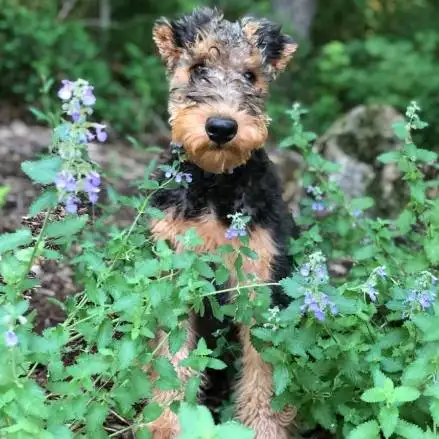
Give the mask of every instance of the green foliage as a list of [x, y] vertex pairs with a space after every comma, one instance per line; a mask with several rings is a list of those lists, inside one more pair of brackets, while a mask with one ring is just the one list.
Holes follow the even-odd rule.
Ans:
[[[102, 29], [97, 16], [97, 2], [76, 2], [66, 19], [59, 19], [61, 5], [55, 0], [40, 2], [5, 0], [0, 12], [0, 73], [2, 80], [1, 99], [16, 103], [35, 104], [45, 77], [53, 76], [58, 80], [68, 77], [87, 77], [95, 86], [100, 98], [97, 103], [98, 116], [104, 117], [118, 134], [126, 134], [161, 131], [159, 138], [166, 134], [167, 88], [164, 70], [153, 48], [152, 29], [154, 20], [163, 15], [170, 16], [189, 11], [200, 4], [192, 0], [172, 0], [165, 2], [111, 0], [111, 25]], [[439, 115], [435, 99], [439, 92], [438, 70], [439, 66], [437, 25], [439, 14], [437, 2], [430, 0], [407, 2], [400, 0], [377, 1], [359, 0], [347, 12], [345, 0], [333, 0], [330, 5], [318, 6], [310, 42], [299, 41], [299, 49], [291, 66], [272, 87], [272, 97], [268, 103], [269, 113], [273, 120], [272, 135], [275, 141], [289, 133], [283, 109], [295, 98], [312, 109], [306, 124], [322, 132], [339, 116], [356, 105], [367, 103], [381, 103], [393, 105], [402, 112], [408, 100], [416, 98], [434, 121]], [[210, 1], [201, 3], [220, 6], [232, 20], [249, 13], [282, 20], [283, 14], [273, 10], [273, 2], [265, 0], [233, 2], [223, 0], [219, 3]], [[435, 124], [423, 132], [422, 137], [433, 146], [439, 132]], [[288, 17], [284, 17], [289, 32]]]
[[[185, 400], [170, 407], [180, 416], [183, 438], [251, 438], [255, 434], [234, 421], [216, 425], [207, 409], [196, 404], [203, 371], [227, 367], [218, 357], [219, 349], [210, 349], [202, 338], [180, 365], [194, 369], [194, 376], [185, 384], [180, 381], [174, 365], [161, 349], [166, 342], [172, 356], [181, 349], [187, 336], [186, 320], [191, 312], [203, 313], [207, 299], [218, 320], [230, 315], [238, 324], [253, 322], [252, 341], [273, 371], [273, 410], [294, 404], [309, 427], [319, 425], [339, 438], [435, 438], [439, 416], [438, 360], [439, 308], [437, 301], [437, 266], [439, 259], [439, 200], [429, 197], [429, 190], [438, 186], [439, 180], [424, 178], [425, 165], [437, 169], [437, 153], [416, 145], [413, 132], [427, 128], [419, 115], [419, 107], [413, 102], [407, 109], [405, 122], [394, 125], [394, 133], [403, 141], [400, 149], [377, 157], [383, 163], [396, 163], [411, 194], [407, 204], [395, 220], [371, 218], [368, 211], [375, 201], [369, 198], [348, 199], [330, 177], [338, 168], [313, 150], [315, 135], [303, 127], [302, 117], [307, 113], [297, 104], [286, 113], [292, 122], [281, 148], [294, 148], [303, 156], [306, 166], [300, 181], [306, 193], [301, 201], [301, 215], [296, 219], [302, 230], [300, 238], [291, 243], [290, 250], [300, 267], [278, 284], [292, 300], [285, 310], [270, 306], [268, 285], [246, 278], [241, 269], [244, 258], [258, 257], [246, 247], [245, 237], [240, 249], [223, 248], [212, 254], [199, 254], [194, 250], [202, 241], [192, 229], [179, 239], [185, 250], [178, 254], [165, 242], [152, 240], [147, 223], [162, 214], [149, 206], [150, 195], [160, 187], [151, 177], [154, 164], [149, 167], [143, 180], [137, 183], [138, 195], [126, 198], [110, 188], [111, 201], [97, 217], [85, 214], [55, 220], [50, 218], [57, 194], [49, 188], [30, 206], [31, 216], [44, 211], [44, 219], [36, 236], [27, 228], [0, 237], [0, 435], [13, 439], [31, 438], [112, 437], [125, 431], [135, 432], [137, 437], [149, 437], [144, 425], [157, 419], [165, 408], [151, 400], [155, 390], [181, 390]], [[66, 321], [37, 335], [33, 328], [34, 313], [29, 309], [28, 294], [40, 281], [28, 274], [36, 260], [62, 257], [72, 265], [80, 292], [63, 304], [67, 315]], [[23, 163], [22, 170], [37, 184], [52, 184], [60, 165], [55, 156]], [[108, 218], [115, 210], [127, 207], [137, 210], [130, 227], [108, 226]], [[326, 262], [351, 257], [354, 266], [341, 278], [327, 276]], [[238, 285], [218, 291], [218, 286], [232, 277], [221, 257], [236, 251]], [[149, 103], [153, 101], [140, 73], [135, 69], [130, 73]], [[339, 66], [347, 62], [341, 46], [334, 45], [328, 55]], [[220, 305], [215, 296], [226, 291], [235, 295], [235, 305]], [[253, 301], [249, 299], [247, 281], [258, 294]], [[144, 368], [154, 371], [158, 378], [153, 381]], [[161, 342], [151, 344], [160, 330]], [[141, 58], [141, 53], [131, 49], [133, 57]]]

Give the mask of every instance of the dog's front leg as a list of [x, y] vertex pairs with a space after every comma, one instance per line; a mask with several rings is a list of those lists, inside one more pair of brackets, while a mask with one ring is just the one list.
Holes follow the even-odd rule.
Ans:
[[242, 345], [243, 353], [241, 377], [238, 383], [237, 408], [237, 417], [243, 424], [251, 428], [256, 433], [255, 439], [291, 439], [291, 428], [296, 412], [294, 408], [288, 409], [278, 413], [273, 411], [269, 405], [273, 396], [272, 381], [272, 368], [262, 358], [251, 343], [250, 336], [250, 329], [245, 326], [241, 326], [240, 331], [240, 338]]
[[[169, 405], [175, 401], [181, 401], [184, 397], [184, 387], [189, 379], [195, 372], [190, 368], [181, 366], [179, 363], [188, 356], [190, 352], [195, 347], [196, 339], [193, 327], [194, 319], [192, 316], [187, 320], [188, 332], [187, 340], [179, 351], [173, 357], [169, 351], [169, 347], [166, 333], [160, 329], [154, 343], [158, 348], [156, 354], [168, 358], [174, 367], [181, 384], [180, 389], [174, 390], [163, 390], [156, 388], [153, 393], [153, 401], [164, 407], [164, 410], [159, 418], [147, 425], [153, 439], [173, 439], [177, 437], [180, 432], [180, 429], [177, 415], [170, 409]], [[153, 381], [158, 378], [157, 374], [153, 371], [152, 375]]]

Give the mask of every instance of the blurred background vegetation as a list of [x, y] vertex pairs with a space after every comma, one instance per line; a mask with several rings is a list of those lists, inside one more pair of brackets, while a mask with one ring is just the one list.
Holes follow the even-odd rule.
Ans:
[[[40, 99], [42, 78], [51, 77], [57, 80], [82, 77], [94, 84], [99, 98], [97, 109], [117, 136], [144, 133], [149, 143], [163, 144], [169, 135], [166, 110], [167, 86], [163, 69], [152, 44], [151, 31], [154, 20], [163, 15], [173, 17], [202, 4], [220, 7], [231, 20], [246, 14], [269, 17], [282, 23], [287, 31], [299, 41], [300, 48], [292, 65], [273, 87], [268, 109], [273, 121], [271, 142], [278, 141], [289, 127], [283, 111], [295, 101], [299, 101], [312, 111], [307, 119], [308, 128], [321, 133], [340, 115], [359, 104], [378, 103], [390, 104], [402, 111], [410, 100], [417, 99], [430, 121], [439, 120], [439, 0], [223, 0], [207, 2], [182, 0], [0, 0], [0, 123], [12, 115], [26, 115], [26, 108]], [[424, 141], [434, 148], [438, 145], [439, 124], [433, 125], [425, 133]]]

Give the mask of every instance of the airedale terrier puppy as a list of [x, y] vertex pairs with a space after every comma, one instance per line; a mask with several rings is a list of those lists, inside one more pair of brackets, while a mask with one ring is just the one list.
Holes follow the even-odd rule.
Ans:
[[[181, 146], [188, 158], [182, 165], [181, 171], [192, 176], [192, 184], [174, 189], [162, 189], [153, 196], [153, 204], [165, 212], [165, 218], [151, 223], [153, 238], [169, 240], [178, 252], [182, 243], [175, 238], [194, 226], [204, 242], [199, 251], [212, 251], [225, 244], [239, 245], [239, 238], [226, 239], [226, 232], [230, 225], [229, 214], [240, 211], [252, 217], [248, 227], [249, 246], [258, 254], [258, 259], [245, 261], [243, 270], [256, 276], [261, 282], [276, 282], [291, 274], [292, 263], [288, 255], [289, 238], [295, 234], [293, 219], [282, 198], [281, 183], [263, 147], [267, 134], [268, 119], [264, 112], [264, 101], [268, 93], [268, 85], [286, 66], [297, 47], [293, 40], [281, 32], [281, 28], [265, 19], [245, 18], [237, 22], [226, 21], [218, 10], [203, 8], [174, 21], [160, 20], [154, 26], [153, 37], [167, 70], [170, 83], [169, 109], [173, 143]], [[257, 439], [286, 439], [290, 437], [289, 429], [294, 417], [294, 409], [278, 413], [271, 411], [272, 383], [271, 368], [262, 359], [251, 343], [249, 327], [241, 326], [238, 331], [243, 353], [241, 375], [238, 381], [236, 411], [238, 420], [255, 430]], [[183, 382], [188, 381], [192, 371], [177, 364], [195, 347], [198, 328], [194, 327], [196, 316], [188, 320], [190, 334], [183, 349], [171, 358], [162, 334], [157, 337], [161, 347], [160, 354], [169, 356]], [[169, 408], [149, 426], [155, 439], [175, 438], [179, 431], [177, 417]], [[154, 397], [158, 403], [165, 404], [184, 398], [181, 392], [157, 390]], [[279, 288], [272, 291], [272, 305], [285, 305], [288, 299]]]

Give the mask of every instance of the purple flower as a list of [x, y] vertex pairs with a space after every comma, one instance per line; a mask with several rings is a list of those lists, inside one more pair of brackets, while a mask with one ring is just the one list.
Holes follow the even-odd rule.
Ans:
[[328, 280], [328, 274], [327, 269], [325, 265], [319, 264], [315, 269], [316, 280], [319, 282], [327, 282]]
[[408, 310], [404, 311], [403, 317], [410, 317], [414, 312], [419, 311], [424, 311], [432, 306], [436, 298], [436, 294], [433, 292], [424, 290], [422, 291], [410, 290], [410, 291], [406, 299], [403, 303], [408, 306]]
[[362, 212], [361, 210], [357, 209], [353, 211], [352, 214], [353, 216], [358, 218], [359, 217], [361, 216]]
[[325, 205], [321, 202], [313, 202], [311, 208], [313, 211], [318, 212], [324, 212], [326, 209]]
[[300, 307], [301, 313], [312, 312], [317, 320], [322, 321], [325, 319], [325, 312], [328, 308], [331, 314], [336, 315], [338, 311], [336, 305], [331, 302], [326, 294], [322, 294], [320, 297], [314, 296], [311, 291], [307, 291], [305, 295], [304, 304]]
[[164, 169], [165, 173], [165, 177], [168, 178], [170, 178], [174, 176], [175, 172], [172, 167], [168, 166], [165, 166]]
[[379, 277], [384, 278], [387, 276], [386, 270], [384, 266], [381, 266], [376, 269], [376, 273]]
[[92, 106], [95, 104], [96, 100], [96, 98], [93, 93], [93, 87], [89, 86], [87, 86], [83, 89], [82, 100], [83, 104], [86, 106]]
[[77, 213], [79, 201], [78, 197], [74, 196], [68, 196], [65, 202], [65, 206], [66, 212], [70, 214], [74, 214]]
[[81, 116], [81, 108], [79, 100], [75, 98], [68, 104], [67, 109], [67, 114], [71, 116], [72, 120], [74, 123], [78, 122]]
[[422, 309], [423, 310], [424, 310], [432, 306], [434, 299], [435, 298], [433, 294], [429, 294], [428, 292], [423, 292], [421, 293], [420, 293], [418, 298], [418, 302]]
[[90, 142], [94, 140], [95, 139], [95, 135], [89, 130], [87, 130], [85, 134], [86, 134], [87, 141]]
[[181, 151], [182, 145], [177, 143], [171, 142], [170, 145], [171, 149], [171, 153], [173, 154], [177, 154]]
[[93, 171], [90, 171], [86, 177], [86, 181], [90, 184], [96, 187], [100, 186], [101, 182], [101, 178], [99, 174], [97, 172]]
[[314, 191], [314, 187], [311, 185], [310, 185], [306, 188], [306, 191], [308, 194], [312, 194]]
[[366, 293], [373, 302], [375, 302], [377, 298], [378, 294], [378, 292], [375, 287], [375, 286], [369, 283], [366, 286]]
[[309, 263], [305, 263], [300, 269], [300, 274], [304, 277], [308, 277], [310, 273], [311, 267]]
[[67, 100], [71, 99], [73, 92], [73, 82], [68, 80], [62, 80], [62, 86], [59, 90], [58, 93], [58, 97], [62, 100]]
[[87, 194], [90, 202], [94, 205], [98, 200], [98, 194], [100, 191], [99, 187], [101, 183], [101, 179], [100, 175], [96, 172], [94, 171], [90, 171], [84, 180], [84, 190]]
[[18, 343], [18, 338], [14, 331], [9, 330], [4, 333], [4, 341], [6, 346], [9, 347], [13, 347], [17, 345]]
[[80, 112], [79, 111], [75, 111], [71, 113], [72, 120], [74, 123], [78, 122], [81, 116]]
[[191, 183], [192, 181], [192, 176], [190, 173], [186, 173], [180, 172], [176, 174], [175, 179], [176, 182], [180, 184], [183, 179], [188, 183]]
[[225, 238], [230, 240], [238, 236], [237, 231], [232, 228], [230, 228], [226, 230], [225, 234]]
[[76, 191], [76, 181], [74, 177], [71, 173], [66, 171], [63, 171], [59, 173], [58, 172], [55, 183], [58, 190], [69, 192], [73, 192]]
[[106, 141], [108, 136], [106, 132], [104, 130], [106, 129], [106, 125], [95, 123], [94, 126], [95, 127], [97, 140], [100, 142], [104, 142]]
[[247, 231], [246, 231], [245, 227], [236, 227], [238, 226], [232, 224], [226, 231], [225, 235], [226, 239], [232, 239], [237, 237], [240, 236], [242, 237], [247, 235]]

